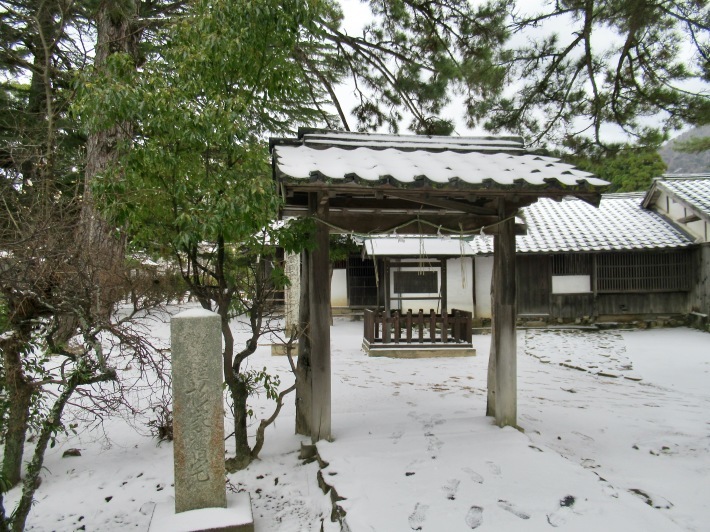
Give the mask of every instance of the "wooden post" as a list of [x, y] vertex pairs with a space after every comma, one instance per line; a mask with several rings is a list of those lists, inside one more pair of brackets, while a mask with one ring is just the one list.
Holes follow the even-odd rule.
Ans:
[[447, 296], [448, 292], [447, 283], [447, 260], [449, 260], [445, 258], [440, 261], [441, 267], [441, 311], [442, 317], [448, 313], [448, 300]]
[[493, 291], [493, 324], [491, 356], [495, 356], [495, 418], [498, 426], [517, 426], [517, 356], [516, 322], [517, 316], [516, 297], [515, 246], [514, 218], [510, 218], [498, 225], [499, 230], [494, 237], [494, 271], [495, 287]]
[[461, 343], [461, 315], [460, 311], [454, 309], [452, 312], [454, 318], [453, 333], [453, 338], [456, 343]]
[[374, 331], [374, 326], [373, 311], [370, 309], [365, 309], [364, 314], [364, 337], [368, 342], [371, 345], [374, 341], [375, 336]]
[[441, 338], [442, 344], [448, 343], [448, 314], [444, 311], [441, 316]]
[[393, 322], [394, 342], [399, 344], [401, 338], [400, 319], [400, 315], [399, 310], [395, 310], [393, 316]]
[[384, 305], [383, 334], [382, 332], [383, 343], [389, 343], [391, 339], [390, 329], [389, 325], [390, 311], [390, 266], [389, 261], [385, 260], [384, 263], [384, 277], [383, 281], [384, 291]]
[[419, 311], [417, 319], [418, 331], [418, 335], [419, 343], [423, 343], [424, 320], [423, 310], [424, 309], [419, 309]]
[[[490, 290], [491, 300], [491, 343], [487, 375], [487, 401], [486, 416], [495, 417], [496, 376], [496, 363], [497, 361], [495, 336], [496, 338], [496, 318], [495, 311], [496, 291], [498, 271], [494, 266], [492, 273]], [[494, 251], [495, 253], [496, 240], [494, 235]]]
[[298, 352], [296, 376], [296, 396], [295, 433], [306, 436], [311, 436], [312, 398], [311, 344], [310, 313], [310, 293], [309, 289], [310, 277], [311, 252], [302, 251], [301, 258], [299, 316], [299, 331]]
[[[311, 349], [312, 393], [311, 438], [314, 443], [322, 439], [331, 440], [331, 378], [330, 323], [330, 295], [329, 270], [329, 228], [319, 221], [316, 226], [315, 248], [311, 253], [311, 262], [309, 270], [310, 280], [309, 284]], [[309, 199], [311, 212], [317, 209], [318, 216], [327, 215], [327, 198], [321, 194], [311, 193]]]
[[412, 313], [411, 309], [409, 309], [406, 316], [406, 339], [407, 343], [411, 344], [412, 342]]

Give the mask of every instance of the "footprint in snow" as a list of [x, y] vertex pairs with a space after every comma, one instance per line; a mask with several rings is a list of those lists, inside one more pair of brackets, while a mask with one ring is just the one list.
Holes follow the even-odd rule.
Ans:
[[434, 416], [429, 420], [423, 423], [423, 427], [426, 429], [431, 429], [435, 426], [441, 425], [445, 423], [445, 421], [440, 414], [438, 414]]
[[475, 505], [471, 506], [466, 515], [465, 520], [466, 524], [472, 529], [478, 528], [482, 523], [482, 518], [483, 508]]
[[567, 495], [559, 501], [559, 507], [551, 513], [547, 515], [547, 520], [550, 525], [554, 527], [559, 527], [567, 523], [568, 519], [573, 514], [572, 508], [575, 503], [575, 499], [572, 495]]
[[451, 500], [455, 500], [457, 491], [460, 484], [460, 480], [456, 479], [451, 479], [446, 482], [442, 489], [446, 495], [447, 499]]
[[526, 512], [522, 510], [512, 503], [508, 501], [504, 500], [498, 500], [498, 506], [505, 510], [522, 519], [526, 520], [530, 518], [530, 515]]
[[429, 506], [421, 503], [416, 503], [414, 510], [409, 516], [408, 520], [411, 529], [417, 531], [422, 529], [422, 525], [426, 518], [426, 513], [428, 510]]
[[462, 469], [468, 475], [471, 480], [477, 483], [482, 484], [484, 481], [484, 477], [472, 469], [467, 467], [466, 467]]
[[445, 443], [434, 435], [435, 434], [428, 433], [424, 435], [428, 438], [427, 450], [432, 453], [439, 451]]
[[492, 474], [496, 476], [500, 476], [501, 475], [501, 471], [500, 466], [499, 466], [495, 463], [491, 461], [487, 461], [486, 463], [488, 467]]
[[582, 433], [575, 431], [572, 432], [572, 433], [578, 436], [582, 439], [588, 442], [594, 442], [595, 440], [591, 437]]

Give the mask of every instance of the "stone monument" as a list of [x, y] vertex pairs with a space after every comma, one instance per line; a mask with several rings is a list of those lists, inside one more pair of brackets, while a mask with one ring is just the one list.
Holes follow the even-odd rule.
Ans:
[[175, 500], [174, 509], [166, 504], [156, 504], [150, 524], [150, 532], [219, 531], [254, 532], [249, 494], [245, 493], [227, 495], [225, 481], [224, 408], [223, 391], [221, 317], [216, 313], [201, 309], [192, 309], [173, 316], [171, 323], [171, 339], [173, 395], [174, 475]]
[[204, 508], [226, 507], [224, 426], [221, 319], [218, 314], [202, 309], [184, 311], [171, 319], [171, 337], [173, 392], [173, 416], [175, 491], [175, 513]]

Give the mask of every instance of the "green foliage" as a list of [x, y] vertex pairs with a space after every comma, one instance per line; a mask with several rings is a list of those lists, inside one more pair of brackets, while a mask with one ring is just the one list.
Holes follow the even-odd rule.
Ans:
[[511, 48], [510, 69], [511, 90], [500, 98], [490, 98], [468, 111], [473, 120], [483, 120], [492, 131], [505, 130], [522, 134], [532, 145], [559, 144], [580, 153], [592, 146], [609, 144], [609, 132], [622, 132], [633, 138], [636, 143], [650, 145], [658, 135], [685, 124], [701, 124], [710, 121], [710, 103], [706, 81], [708, 61], [710, 14], [705, 2], [686, 0], [668, 3], [651, 0], [590, 0], [583, 2], [547, 2], [544, 6], [531, 8], [519, 2], [521, 10], [514, 15], [511, 30], [517, 37], [514, 42], [525, 44]]
[[9, 330], [10, 325], [9, 321], [8, 308], [6, 298], [0, 293], [0, 335]]
[[373, 16], [360, 37], [348, 37], [325, 22], [320, 27], [327, 39], [338, 44], [339, 57], [343, 70], [359, 81], [355, 91], [358, 103], [352, 111], [358, 122], [358, 130], [372, 130], [386, 126], [393, 131], [398, 130], [406, 112], [411, 118], [408, 129], [420, 134], [450, 134], [453, 130], [453, 119], [440, 117], [454, 90], [463, 97], [466, 108], [474, 109], [484, 101], [499, 94], [504, 85], [506, 70], [500, 48], [508, 36], [506, 20], [510, 1], [494, 0], [480, 3], [463, 0], [446, 0], [439, 2], [413, 2], [405, 0], [369, 0], [369, 5]]
[[692, 138], [682, 142], [677, 142], [673, 144], [673, 150], [685, 153], [699, 153], [710, 150], [710, 137], [702, 137], [698, 138]]
[[127, 121], [138, 125], [138, 137], [123, 149], [120, 165], [97, 179], [95, 193], [118, 224], [128, 227], [134, 245], [168, 253], [223, 239], [227, 243], [245, 242], [275, 218], [278, 200], [273, 193], [267, 148], [263, 141], [266, 134], [283, 132], [299, 123], [307, 123], [313, 118], [312, 93], [297, 81], [303, 72], [290, 55], [301, 40], [302, 32], [317, 17], [318, 3], [298, 0], [286, 3], [267, 0], [256, 2], [197, 2], [194, 12], [178, 20], [167, 30], [161, 56], [146, 64], [138, 73], [132, 69], [126, 56], [112, 57], [107, 75], [88, 79], [79, 110], [90, 128], [103, 128], [110, 124]]
[[329, 255], [331, 262], [335, 262], [345, 260], [353, 253], [357, 253], [360, 249], [360, 244], [350, 235], [343, 235], [335, 234], [330, 236], [330, 244]]
[[10, 490], [12, 487], [11, 483], [9, 482], [2, 471], [1, 469], [0, 472], [0, 493], [4, 493]]
[[599, 151], [590, 156], [566, 156], [562, 158], [582, 169], [593, 173], [598, 177], [613, 183], [609, 191], [616, 192], [643, 191], [649, 189], [653, 178], [661, 176], [666, 170], [666, 166], [656, 150], [639, 147], [626, 146], [618, 146], [612, 151]]
[[[272, 375], [267, 372], [267, 368], [265, 367], [261, 370], [249, 370], [241, 372], [239, 377], [246, 385], [250, 396], [265, 393], [268, 399], [276, 401], [279, 393], [280, 379], [279, 375]], [[251, 418], [254, 414], [252, 408], [247, 408], [247, 415]]]

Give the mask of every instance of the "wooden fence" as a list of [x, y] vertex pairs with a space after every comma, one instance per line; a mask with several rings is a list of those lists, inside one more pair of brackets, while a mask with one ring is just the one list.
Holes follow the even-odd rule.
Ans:
[[388, 316], [382, 312], [366, 309], [364, 315], [364, 339], [370, 344], [398, 344], [402, 345], [413, 344], [435, 344], [439, 347], [447, 345], [454, 347], [472, 343], [472, 312], [453, 309], [450, 314], [439, 315], [433, 309], [426, 315], [421, 308], [417, 314], [413, 314], [411, 310], [404, 314], [396, 310], [390, 312]]

